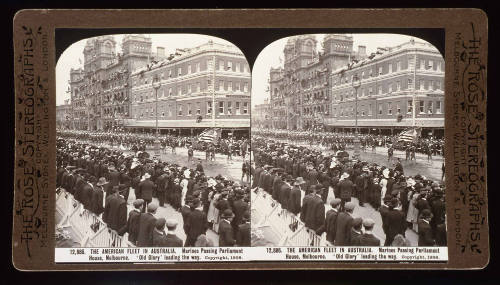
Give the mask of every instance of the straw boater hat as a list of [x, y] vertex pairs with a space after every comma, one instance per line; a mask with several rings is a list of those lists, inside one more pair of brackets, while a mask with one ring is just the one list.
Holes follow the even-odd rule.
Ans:
[[350, 175], [347, 173], [345, 172], [341, 175], [340, 180], [343, 180], [349, 178]]
[[298, 177], [298, 179], [297, 177], [294, 183], [294, 185], [301, 185], [306, 183], [302, 177]]
[[143, 175], [141, 181], [143, 181], [151, 177], [149, 173], [146, 172], [144, 176]]
[[99, 186], [101, 186], [107, 184], [108, 182], [105, 177], [101, 177], [101, 179], [100, 177], [96, 185]]

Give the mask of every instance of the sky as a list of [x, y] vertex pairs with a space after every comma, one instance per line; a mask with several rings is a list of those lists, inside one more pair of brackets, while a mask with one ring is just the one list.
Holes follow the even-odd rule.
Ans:
[[[284, 57], [283, 50], [289, 37], [287, 37], [276, 41], [267, 46], [258, 56], [252, 69], [252, 95], [251, 102], [252, 106], [263, 103], [265, 99], [269, 98], [269, 92], [267, 92], [269, 73], [271, 67], [275, 68], [283, 65]], [[377, 50], [377, 47], [387, 47], [396, 46], [405, 42], [408, 42], [412, 37], [406, 35], [392, 34], [352, 34], [353, 38], [353, 48], [356, 52], [358, 45], [366, 45], [366, 51], [368, 55]], [[316, 51], [321, 51], [321, 44], [325, 34], [315, 34], [317, 41]], [[424, 40], [418, 39], [414, 40], [425, 42]], [[280, 57], [282, 61], [280, 64]]]
[[[66, 92], [69, 86], [68, 81], [70, 78], [70, 69], [72, 68], [76, 69], [83, 66], [83, 51], [87, 38], [74, 43], [63, 52], [58, 61], [56, 67], [56, 105], [64, 104], [64, 100], [70, 98], [70, 94]], [[175, 48], [190, 48], [198, 46], [212, 40], [216, 43], [227, 44], [233, 45], [229, 42], [220, 38], [205, 35], [191, 34], [147, 34], [152, 40], [152, 51], [156, 53], [156, 46], [163, 46], [165, 49], [165, 54], [168, 55], [175, 52]], [[124, 35], [114, 35], [117, 44], [116, 51], [121, 53], [121, 42]], [[79, 62], [80, 59], [82, 63]]]

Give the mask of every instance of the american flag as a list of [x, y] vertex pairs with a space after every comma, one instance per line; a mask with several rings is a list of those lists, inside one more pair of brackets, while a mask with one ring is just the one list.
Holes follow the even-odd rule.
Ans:
[[214, 128], [210, 128], [202, 132], [198, 137], [198, 141], [209, 142], [209, 143], [217, 141], [219, 136], [219, 129]]
[[399, 142], [415, 142], [419, 136], [419, 133], [416, 128], [409, 128], [400, 133], [397, 140]]

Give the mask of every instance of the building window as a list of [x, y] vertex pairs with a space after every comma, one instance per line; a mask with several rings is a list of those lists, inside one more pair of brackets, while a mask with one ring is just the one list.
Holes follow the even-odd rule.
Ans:
[[428, 103], [428, 109], [427, 113], [429, 114], [433, 114], [433, 103], [434, 102], [430, 101]]
[[187, 74], [191, 74], [192, 72], [191, 65], [188, 65], [188, 69]]
[[192, 115], [192, 112], [191, 103], [188, 103], [187, 106], [187, 115], [190, 116]]
[[171, 68], [168, 72], [169, 74], [169, 78], [173, 77], [172, 76], [172, 71]]
[[428, 67], [431, 69], [433, 69], [433, 62], [434, 61], [430, 60], [428, 62]]
[[392, 67], [393, 67], [392, 63], [389, 63], [388, 66], [388, 73], [392, 73]]
[[400, 91], [401, 87], [401, 85], [400, 81], [397, 81], [396, 84], [396, 90], [399, 91]]
[[201, 88], [201, 83], [199, 82], [197, 82], [196, 85], [197, 86], [196, 89], [197, 92], [200, 92]]
[[232, 102], [228, 101], [230, 102], [227, 102], [227, 111], [228, 115], [232, 115]]
[[182, 95], [181, 91], [182, 93], [181, 87], [178, 87], [177, 92], [178, 90], [178, 96], [181, 96]]
[[240, 72], [244, 72], [244, 64], [242, 63], [239, 64], [240, 70]]
[[201, 114], [201, 105], [198, 101], [196, 104], [196, 109], [197, 107], [196, 111], [196, 114], [199, 115]]
[[178, 76], [181, 76], [182, 74], [182, 69], [180, 66], [178, 69]]
[[442, 102], [440, 101], [436, 101], [436, 112], [437, 114], [441, 114], [442, 112]]
[[235, 91], [240, 91], [240, 83], [239, 82], [235, 82]]
[[248, 92], [248, 86], [249, 86], [247, 82], [245, 82], [244, 85], [244, 92]]
[[400, 105], [398, 102], [396, 105], [396, 110], [398, 115], [401, 114], [401, 110]]
[[228, 89], [228, 83], [227, 81], [224, 85], [224, 90], [227, 91]]
[[224, 103], [225, 102], [221, 101], [219, 103], [219, 114], [224, 114]]
[[209, 101], [207, 103], [207, 114], [212, 114], [212, 103], [213, 102]]
[[383, 106], [380, 102], [380, 104], [378, 104], [378, 114], [381, 115], [382, 115], [383, 111]]
[[169, 96], [172, 96], [172, 88], [169, 88]]
[[241, 113], [240, 106], [240, 102], [235, 102], [235, 113], [236, 115], [240, 115]]
[[388, 107], [388, 112], [387, 113], [388, 115], [392, 115], [392, 102], [388, 102], [387, 109]]
[[436, 81], [435, 83], [436, 87], [436, 89], [441, 90], [441, 82], [440, 81]]
[[362, 71], [361, 76], [361, 78], [365, 78], [365, 71]]
[[378, 94], [381, 95], [382, 93], [382, 86], [378, 86]]
[[195, 66], [195, 72], [199, 72], [200, 70], [200, 62], [197, 62]]
[[187, 88], [187, 92], [190, 93], [191, 93], [192, 89], [191, 84], [188, 84]]
[[378, 75], [382, 75], [383, 73], [383, 68], [381, 65], [379, 68]]
[[233, 62], [229, 61], [227, 63], [227, 70], [232, 70], [232, 63]]
[[178, 116], [182, 116], [182, 105], [179, 105], [178, 114]]
[[248, 112], [248, 102], [243, 102], [243, 114], [247, 114]]
[[425, 112], [425, 101], [419, 101], [419, 110], [420, 114], [426, 113]]
[[407, 113], [412, 113], [413, 111], [412, 104], [413, 106], [412, 102], [413, 104], [412, 100], [408, 100], [407, 103]]
[[233, 82], [228, 82], [228, 89], [231, 91], [233, 91]]
[[408, 89], [413, 89], [413, 80], [412, 79], [408, 79]]
[[373, 89], [371, 86], [369, 89], [369, 95], [370, 97], [373, 93]]
[[396, 71], [400, 71], [401, 69], [401, 61], [397, 61], [396, 66]]
[[424, 80], [420, 80], [419, 83], [420, 90], [424, 90], [425, 88], [425, 84]]
[[392, 83], [388, 83], [388, 91], [390, 94], [393, 90], [393, 84]]
[[219, 62], [219, 70], [224, 70], [225, 64], [224, 66], [224, 62], [225, 61], [221, 60]]
[[425, 62], [425, 61], [423, 58], [420, 62], [420, 69], [426, 69]]

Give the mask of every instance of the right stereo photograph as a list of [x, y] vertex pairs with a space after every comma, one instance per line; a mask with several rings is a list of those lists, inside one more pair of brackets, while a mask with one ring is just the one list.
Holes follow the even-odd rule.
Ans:
[[445, 64], [442, 52], [424, 39], [400, 34], [306, 34], [283, 38], [270, 44], [259, 55], [252, 69], [251, 120], [252, 177], [251, 206], [251, 246], [290, 246], [321, 247], [325, 246], [414, 247], [446, 247], [444, 134], [444, 90]]

